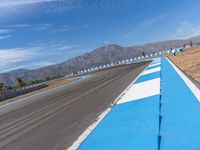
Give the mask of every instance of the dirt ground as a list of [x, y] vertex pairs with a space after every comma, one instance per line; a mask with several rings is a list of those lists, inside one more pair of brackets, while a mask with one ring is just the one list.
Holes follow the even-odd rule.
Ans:
[[27, 97], [34, 94], [47, 90], [55, 87], [62, 86], [62, 85], [70, 83], [79, 79], [77, 76], [76, 78], [72, 78], [59, 81], [57, 81], [47, 84], [49, 85], [41, 89], [28, 93], [22, 95], [9, 99], [8, 99], [4, 101], [0, 102], [0, 105], [10, 102], [23, 98]]
[[166, 56], [183, 71], [189, 75], [195, 80], [200, 83], [200, 48], [192, 48], [194, 49], [190, 49], [185, 51], [181, 53], [177, 53], [177, 56], [169, 55]]

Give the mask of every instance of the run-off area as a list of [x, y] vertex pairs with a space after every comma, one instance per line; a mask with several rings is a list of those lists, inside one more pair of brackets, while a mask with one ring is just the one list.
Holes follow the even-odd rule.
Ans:
[[79, 149], [82, 150], [86, 149], [88, 150], [93, 149], [97, 150], [106, 149], [110, 150], [113, 149], [134, 149], [138, 150], [142, 149], [155, 150], [159, 149], [166, 150], [172, 149], [175, 150], [190, 149], [195, 150], [200, 149], [200, 120], [197, 116], [200, 112], [200, 105], [198, 99], [193, 92], [193, 89], [189, 88], [187, 84], [180, 74], [178, 74], [177, 70], [166, 57], [159, 59], [155, 59], [132, 85], [126, 93], [118, 102], [109, 113], [93, 131], [84, 142], [80, 145]]

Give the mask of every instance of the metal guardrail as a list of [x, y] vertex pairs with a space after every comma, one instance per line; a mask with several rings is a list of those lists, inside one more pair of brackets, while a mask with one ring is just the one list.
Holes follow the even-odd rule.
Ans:
[[31, 92], [41, 89], [47, 86], [47, 84], [35, 84], [37, 85], [26, 86], [21, 88], [15, 89], [7, 90], [3, 92], [2, 93], [0, 96], [0, 101], [3, 101], [7, 99], [13, 98], [17, 96], [18, 96]]

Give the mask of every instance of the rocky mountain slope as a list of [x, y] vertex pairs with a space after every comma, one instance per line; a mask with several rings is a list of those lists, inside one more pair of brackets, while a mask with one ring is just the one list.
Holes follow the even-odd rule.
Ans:
[[137, 56], [141, 56], [144, 51], [146, 54], [151, 53], [154, 51], [166, 50], [167, 49], [183, 46], [183, 44], [189, 44], [190, 41], [193, 41], [195, 43], [199, 43], [200, 41], [200, 37], [194, 37], [189, 39], [183, 40], [173, 40], [163, 41], [152, 43], [136, 46], [129, 47], [125, 47], [117, 45], [114, 44], [105, 46], [98, 48], [93, 51], [92, 52], [83, 54], [83, 55], [72, 58], [64, 62], [54, 65], [49, 66], [34, 70], [21, 69], [5, 73], [0, 74], [0, 82], [4, 83], [6, 85], [10, 86], [14, 86], [16, 77], [20, 77], [24, 79], [25, 81], [40, 80], [49, 77], [63, 76], [67, 74], [73, 73], [73, 72], [87, 68], [96, 66], [107, 63]]

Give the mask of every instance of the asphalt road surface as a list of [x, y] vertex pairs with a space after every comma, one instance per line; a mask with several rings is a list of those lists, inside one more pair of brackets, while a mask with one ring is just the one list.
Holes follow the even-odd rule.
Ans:
[[49, 92], [40, 95], [34, 96], [24, 101], [13, 104], [0, 110], [0, 149], [3, 150], [66, 150], [81, 134], [106, 108], [108, 108], [115, 99], [138, 75], [148, 64], [149, 61], [140, 63], [117, 67], [95, 73], [89, 78]]

